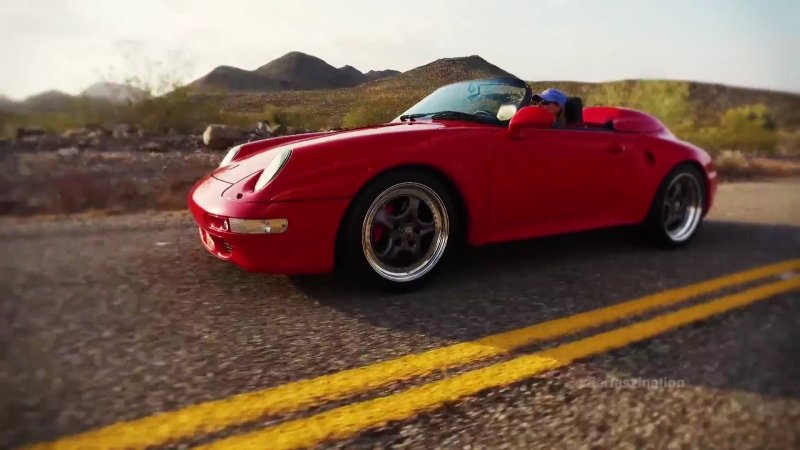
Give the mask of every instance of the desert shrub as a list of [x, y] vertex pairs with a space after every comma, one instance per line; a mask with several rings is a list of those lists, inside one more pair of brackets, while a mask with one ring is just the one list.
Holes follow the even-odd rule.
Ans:
[[795, 155], [800, 154], [800, 131], [789, 131], [783, 130], [778, 132], [778, 148], [777, 152], [784, 155]]
[[37, 110], [24, 110], [9, 112], [0, 111], [0, 138], [13, 138], [18, 128], [38, 127], [48, 132], [60, 133], [71, 128], [102, 125], [112, 122], [119, 118], [120, 108], [110, 102], [102, 100], [78, 97], [65, 104], [60, 106], [58, 110], [41, 111]]
[[720, 119], [720, 128], [726, 132], [726, 140], [730, 147], [734, 147], [744, 151], [753, 151], [773, 153], [776, 149], [778, 141], [778, 136], [774, 120], [768, 112], [766, 107], [760, 103], [727, 110]]
[[587, 105], [603, 105], [627, 107], [643, 111], [655, 116], [674, 132], [679, 133], [684, 130], [691, 129], [693, 125], [695, 116], [690, 99], [689, 83], [685, 82], [665, 81], [638, 81], [634, 82], [624, 82], [606, 83], [599, 86], [587, 96]]
[[711, 127], [705, 127], [695, 130], [688, 130], [681, 134], [681, 137], [694, 143], [713, 153], [717, 153], [725, 149], [734, 149], [746, 152], [750, 152], [772, 154], [776, 152], [779, 138], [774, 121], [764, 105], [757, 104], [728, 109], [720, 118], [719, 125]]
[[290, 106], [286, 107], [279, 107], [268, 103], [263, 109], [259, 120], [265, 121], [271, 124], [277, 124], [298, 129], [311, 130], [317, 130], [330, 128], [334, 126], [330, 118], [320, 114], [316, 114], [314, 111], [307, 108]]
[[72, 128], [77, 128], [87, 126], [87, 119], [65, 112], [31, 112], [26, 113], [10, 115], [0, 119], [0, 138], [6, 139], [15, 138], [17, 128], [37, 127], [51, 133], [60, 133]]
[[723, 150], [718, 154], [714, 160], [715, 166], [721, 177], [725, 179], [760, 177], [780, 177], [797, 176], [800, 172], [800, 164], [790, 161], [785, 161], [754, 157], [749, 157], [742, 152], [737, 150]]
[[717, 156], [714, 160], [715, 168], [721, 173], [731, 176], [738, 176], [744, 174], [749, 167], [749, 163], [746, 157], [741, 151], [723, 150]]
[[630, 100], [631, 94], [631, 88], [630, 83], [622, 82], [616, 82], [614, 83], [606, 83], [598, 86], [594, 89], [584, 98], [585, 106], [613, 106], [632, 107]]
[[388, 101], [384, 98], [379, 96], [374, 98], [367, 98], [363, 99], [354, 105], [345, 115], [342, 120], [342, 126], [346, 128], [352, 128], [389, 122], [403, 111], [400, 106]]
[[201, 132], [207, 124], [220, 122], [222, 117], [219, 109], [202, 98], [191, 96], [187, 88], [178, 88], [161, 96], [148, 98], [129, 105], [126, 112], [123, 116], [123, 120], [145, 130], [156, 132], [166, 132], [172, 129], [183, 133]]
[[[690, 99], [690, 87], [688, 82], [660, 81], [610, 82], [599, 86], [588, 96], [587, 104], [594, 105], [602, 104], [629, 107], [647, 112], [657, 117], [679, 137], [694, 143], [715, 154], [725, 149], [734, 149], [746, 152], [767, 153], [775, 153], [779, 138], [774, 119], [764, 105], [758, 104], [737, 107], [726, 110], [712, 126], [698, 127], [695, 112]], [[792, 147], [793, 141], [787, 138], [786, 145]]]

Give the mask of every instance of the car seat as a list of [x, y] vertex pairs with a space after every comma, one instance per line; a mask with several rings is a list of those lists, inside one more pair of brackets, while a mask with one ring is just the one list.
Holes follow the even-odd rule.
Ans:
[[566, 125], [580, 125], [583, 121], [583, 103], [581, 97], [568, 97], [564, 107], [564, 111], [565, 115]]

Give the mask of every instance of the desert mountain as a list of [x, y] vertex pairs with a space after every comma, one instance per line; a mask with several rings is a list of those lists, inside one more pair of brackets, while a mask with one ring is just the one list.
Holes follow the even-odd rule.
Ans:
[[64, 111], [69, 110], [74, 103], [75, 97], [61, 91], [55, 90], [49, 90], [27, 97], [22, 103], [24, 108], [35, 111], [51, 112], [56, 111]]
[[369, 83], [364, 87], [379, 89], [383, 88], [400, 89], [420, 89], [425, 90], [451, 83], [473, 79], [497, 77], [517, 77], [490, 63], [481, 57], [476, 55], [471, 56], [439, 59], [427, 64], [397, 75], [383, 78]]
[[19, 107], [19, 103], [12, 99], [4, 95], [0, 94], [0, 111], [7, 111], [16, 109]]
[[108, 100], [112, 102], [133, 101], [137, 101], [149, 97], [148, 93], [142, 89], [127, 84], [108, 82], [97, 82], [83, 91], [80, 95], [94, 99], [99, 99]]
[[320, 58], [300, 52], [291, 52], [252, 71], [229, 66], [219, 66], [206, 75], [190, 84], [194, 90], [203, 91], [254, 92], [266, 92], [288, 90], [301, 90], [351, 87], [362, 83], [400, 73], [392, 70], [372, 71], [365, 74], [351, 66], [347, 65], [340, 68], [335, 68]]
[[387, 69], [389, 70], [371, 70], [364, 74], [368, 82], [369, 81], [373, 81], [379, 79], [388, 77], [400, 74], [400, 71], [393, 70]]

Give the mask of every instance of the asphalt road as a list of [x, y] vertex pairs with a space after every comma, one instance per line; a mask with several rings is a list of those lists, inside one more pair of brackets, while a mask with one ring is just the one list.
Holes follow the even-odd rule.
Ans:
[[[800, 183], [793, 181], [722, 185], [718, 205], [693, 244], [676, 252], [650, 249], [633, 230], [609, 230], [472, 249], [446, 269], [425, 291], [390, 296], [322, 276], [293, 278], [248, 274], [205, 253], [188, 216], [181, 213], [0, 221], [0, 278], [3, 290], [0, 374], [0, 447], [11, 447], [62, 438], [125, 421], [338, 372], [573, 315], [779, 261], [800, 258]], [[323, 443], [322, 447], [375, 448], [799, 448], [800, 442], [800, 297], [795, 290], [639, 342], [460, 399], [389, 424]], [[447, 378], [567, 342], [573, 337], [563, 336], [548, 342], [533, 344], [487, 360], [383, 386], [374, 391], [229, 427], [211, 436], [188, 436], [167, 446], [189, 446], [254, 431]], [[638, 380], [656, 380], [664, 385], [630, 386]], [[722, 290], [695, 300], [703, 302], [730, 292]], [[630, 319], [600, 331], [632, 323]]]

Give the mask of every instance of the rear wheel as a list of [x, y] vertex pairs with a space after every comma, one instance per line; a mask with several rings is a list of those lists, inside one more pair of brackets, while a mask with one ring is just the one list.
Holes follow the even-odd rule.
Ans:
[[704, 177], [700, 170], [693, 165], [683, 164], [675, 168], [662, 182], [651, 206], [645, 225], [649, 236], [654, 243], [667, 247], [676, 247], [684, 245], [694, 238], [702, 222], [704, 209], [705, 193], [705, 186]]
[[457, 214], [452, 195], [444, 184], [434, 176], [413, 171], [398, 171], [383, 176], [368, 185], [356, 198], [344, 223], [341, 252], [345, 269], [382, 287], [394, 290], [410, 290], [418, 287], [429, 279], [440, 265], [452, 245]]

